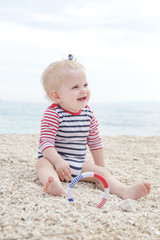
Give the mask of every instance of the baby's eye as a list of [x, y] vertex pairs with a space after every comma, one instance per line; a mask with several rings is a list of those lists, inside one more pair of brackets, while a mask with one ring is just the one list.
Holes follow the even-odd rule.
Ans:
[[79, 87], [77, 85], [72, 88], [73, 89], [77, 89]]
[[84, 87], [88, 87], [88, 83], [87, 82], [84, 86]]

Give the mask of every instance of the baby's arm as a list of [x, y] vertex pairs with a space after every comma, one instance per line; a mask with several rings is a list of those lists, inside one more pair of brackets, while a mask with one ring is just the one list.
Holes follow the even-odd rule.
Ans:
[[102, 147], [101, 149], [93, 150], [91, 152], [93, 159], [95, 163], [95, 164], [100, 166], [105, 167], [104, 158], [104, 152]]
[[68, 164], [58, 153], [55, 148], [55, 138], [58, 130], [59, 124], [59, 116], [56, 112], [54, 108], [50, 107], [45, 111], [45, 112], [41, 122], [40, 144], [40, 150], [43, 154], [43, 158], [44, 157], [50, 161], [53, 165], [59, 177], [63, 182], [64, 178], [66, 180], [70, 180], [71, 178], [71, 170]]
[[94, 113], [91, 120], [90, 129], [89, 135], [87, 139], [87, 143], [90, 149], [93, 159], [95, 163], [95, 164], [100, 166], [105, 167], [104, 161], [104, 157], [103, 146], [101, 138], [99, 133], [98, 124], [96, 117], [95, 118]]
[[53, 165], [54, 166], [57, 173], [61, 181], [62, 179], [62, 182], [65, 178], [66, 181], [71, 180], [71, 170], [68, 164], [57, 152], [55, 148], [51, 147], [47, 148], [43, 151], [43, 156], [49, 160]]

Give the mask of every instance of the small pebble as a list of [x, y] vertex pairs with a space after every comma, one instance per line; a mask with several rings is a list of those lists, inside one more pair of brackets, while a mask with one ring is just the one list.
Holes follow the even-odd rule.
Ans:
[[155, 234], [158, 236], [160, 236], [160, 231], [156, 230], [155, 229]]
[[120, 206], [122, 210], [129, 212], [136, 212], [136, 205], [134, 200], [130, 199], [126, 199], [126, 200], [121, 201], [119, 205]]

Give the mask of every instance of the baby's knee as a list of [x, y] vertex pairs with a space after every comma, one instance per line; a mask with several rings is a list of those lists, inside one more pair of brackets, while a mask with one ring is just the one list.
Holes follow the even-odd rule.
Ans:
[[107, 176], [110, 174], [106, 168], [102, 166], [98, 166], [97, 169], [97, 173], [101, 175], [101, 176], [105, 178], [107, 174]]
[[36, 169], [43, 167], [47, 162], [45, 161], [49, 161], [48, 160], [44, 158], [40, 158], [39, 160], [38, 158], [36, 165]]

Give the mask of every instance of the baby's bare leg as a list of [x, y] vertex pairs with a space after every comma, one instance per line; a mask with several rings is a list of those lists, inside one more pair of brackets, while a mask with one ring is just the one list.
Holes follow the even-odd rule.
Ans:
[[66, 192], [63, 187], [57, 174], [52, 163], [45, 158], [40, 158], [37, 162], [36, 168], [38, 176], [42, 185], [43, 185], [43, 188], [46, 193], [51, 194], [55, 196], [58, 196], [66, 193]]
[[[138, 199], [145, 196], [150, 193], [150, 189], [151, 187], [149, 183], [141, 183], [130, 186], [127, 186], [116, 179], [106, 168], [96, 165], [92, 162], [87, 162], [86, 160], [83, 165], [82, 172], [94, 172], [104, 177], [108, 183], [110, 191], [110, 193], [116, 194], [117, 195], [123, 199], [131, 198], [132, 199]], [[95, 182], [100, 181], [94, 178], [85, 178], [84, 181]], [[102, 189], [103, 189], [103, 187], [102, 183], [99, 182]]]

